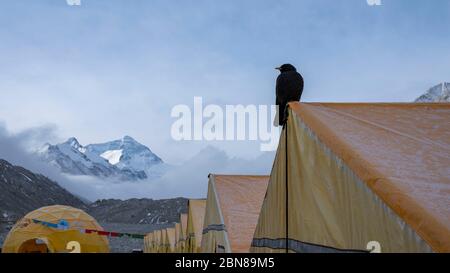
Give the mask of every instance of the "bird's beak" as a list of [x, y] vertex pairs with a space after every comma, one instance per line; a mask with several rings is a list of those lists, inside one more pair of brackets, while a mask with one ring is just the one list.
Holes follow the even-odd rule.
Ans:
[[274, 69], [278, 70], [281, 70], [281, 67], [277, 67]]

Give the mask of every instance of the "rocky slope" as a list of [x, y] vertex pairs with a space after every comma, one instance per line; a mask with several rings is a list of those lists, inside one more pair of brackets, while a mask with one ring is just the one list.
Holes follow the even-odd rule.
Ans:
[[71, 206], [84, 209], [86, 206], [81, 200], [61, 187], [55, 182], [42, 175], [34, 173], [20, 166], [15, 166], [4, 160], [0, 159], [0, 221], [6, 222], [11, 221], [15, 221], [27, 213], [37, 208], [44, 206], [58, 204]]
[[179, 213], [187, 213], [187, 198], [175, 198], [173, 199], [163, 199], [159, 200], [147, 199], [134, 199], [122, 200], [110, 199], [97, 201], [89, 205], [87, 212], [99, 221], [113, 223], [140, 224], [164, 224], [177, 222], [179, 218]]

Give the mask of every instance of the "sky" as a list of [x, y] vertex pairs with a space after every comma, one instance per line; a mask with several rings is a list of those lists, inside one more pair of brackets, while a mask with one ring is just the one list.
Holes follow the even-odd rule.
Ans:
[[205, 104], [273, 104], [275, 99], [274, 89], [277, 71], [273, 68], [287, 62], [295, 65], [305, 78], [305, 89], [301, 100], [311, 102], [410, 102], [436, 84], [450, 80], [450, 0], [382, 0], [382, 6], [369, 6], [365, 0], [334, 1], [330, 0], [235, 0], [219, 1], [197, 0], [81, 0], [81, 6], [68, 6], [65, 0], [0, 0], [0, 121], [9, 133], [18, 134], [31, 128], [52, 128], [53, 132], [46, 141], [59, 142], [75, 135], [82, 144], [103, 142], [129, 135], [146, 145], [167, 162], [173, 164], [189, 160], [210, 145], [225, 152], [229, 158], [251, 159], [263, 156], [258, 141], [207, 142], [203, 141], [174, 141], [169, 134], [174, 119], [170, 116], [171, 110], [177, 104], [193, 105], [193, 96], [202, 96]]

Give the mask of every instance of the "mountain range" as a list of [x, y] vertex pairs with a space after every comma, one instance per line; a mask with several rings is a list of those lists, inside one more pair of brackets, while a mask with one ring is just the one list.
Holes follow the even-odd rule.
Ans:
[[45, 161], [57, 167], [64, 173], [75, 175], [86, 175], [107, 178], [117, 178], [121, 180], [132, 181], [150, 178], [160, 177], [166, 170], [167, 166], [160, 157], [155, 154], [146, 146], [138, 142], [130, 136], [125, 136], [121, 139], [98, 144], [81, 145], [75, 137], [71, 137], [66, 141], [62, 143], [54, 145], [47, 143], [36, 153]]

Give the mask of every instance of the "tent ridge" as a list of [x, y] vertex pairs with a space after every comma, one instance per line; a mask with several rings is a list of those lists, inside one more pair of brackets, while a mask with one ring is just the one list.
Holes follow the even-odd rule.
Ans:
[[443, 149], [450, 151], [450, 149], [448, 145], [442, 145], [439, 143], [433, 142], [418, 138], [412, 136], [401, 132], [392, 128], [389, 128], [378, 123], [367, 120], [357, 117], [354, 115], [324, 106], [319, 106], [326, 108], [327, 111], [331, 111], [343, 116], [356, 120], [362, 123], [368, 124], [377, 128], [383, 129], [384, 130], [390, 133], [404, 137], [415, 141], [425, 145], [434, 145], [438, 146]]

